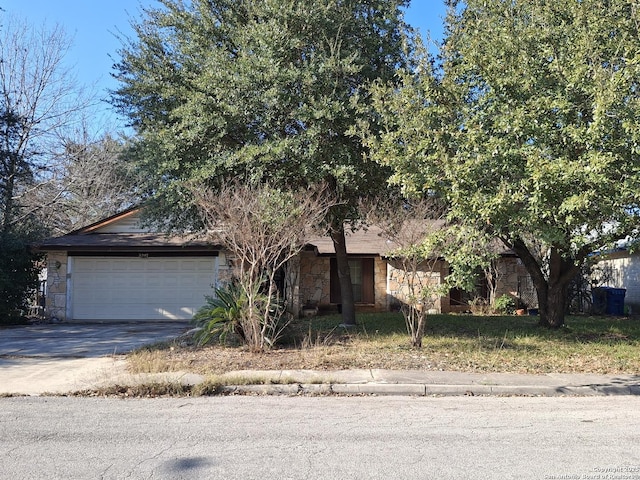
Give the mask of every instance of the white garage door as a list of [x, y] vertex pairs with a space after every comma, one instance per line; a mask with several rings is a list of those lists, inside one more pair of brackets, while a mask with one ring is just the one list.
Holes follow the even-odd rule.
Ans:
[[217, 257], [73, 257], [71, 280], [72, 318], [78, 320], [130, 320], [190, 319], [193, 315], [205, 302], [204, 296], [213, 294], [212, 286], [215, 281], [216, 263]]

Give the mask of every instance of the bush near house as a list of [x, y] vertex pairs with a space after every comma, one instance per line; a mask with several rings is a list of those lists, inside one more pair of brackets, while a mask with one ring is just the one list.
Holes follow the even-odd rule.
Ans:
[[516, 303], [513, 297], [506, 294], [499, 297], [495, 300], [494, 308], [496, 313], [504, 315], [512, 315], [515, 311], [516, 307]]
[[23, 313], [26, 309], [27, 294], [31, 290], [36, 288], [38, 283], [38, 271], [36, 267], [36, 257], [29, 252], [27, 247], [29, 238], [12, 232], [6, 232], [0, 235], [0, 324], [11, 324], [28, 323]]

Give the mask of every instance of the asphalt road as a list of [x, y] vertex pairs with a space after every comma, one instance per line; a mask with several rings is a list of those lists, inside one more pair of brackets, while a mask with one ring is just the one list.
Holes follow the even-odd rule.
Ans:
[[583, 397], [579, 398], [471, 397], [423, 398], [411, 397], [231, 397], [130, 400], [90, 398], [26, 398], [0, 398], [0, 478], [41, 479], [163, 479], [200, 478], [223, 479], [469, 479], [640, 479], [640, 400], [636, 397]]

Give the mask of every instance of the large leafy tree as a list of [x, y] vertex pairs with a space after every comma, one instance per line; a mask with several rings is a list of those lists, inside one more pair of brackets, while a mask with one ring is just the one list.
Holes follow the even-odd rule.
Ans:
[[450, 203], [452, 218], [471, 224], [499, 238], [519, 255], [531, 276], [537, 290], [542, 324], [554, 327], [563, 325], [568, 284], [593, 252], [636, 231], [639, 225], [640, 177], [640, 12], [635, 3], [628, 0], [470, 0], [448, 1], [447, 33], [438, 61], [424, 57], [419, 69], [405, 72], [403, 88], [391, 92], [385, 88], [377, 91], [377, 106], [387, 125], [386, 133], [369, 137], [377, 160], [396, 169], [394, 179], [408, 190], [439, 192]]
[[321, 183], [331, 186], [336, 204], [327, 217], [337, 254], [345, 323], [355, 323], [351, 284], [345, 246], [345, 222], [357, 218], [357, 199], [384, 187], [388, 170], [370, 161], [360, 140], [348, 132], [356, 125], [370, 99], [364, 87], [374, 79], [390, 80], [398, 66], [403, 65], [406, 27], [401, 14], [407, 0], [256, 0], [160, 0], [161, 7], [145, 9], [142, 20], [134, 26], [136, 36], [124, 43], [114, 76], [121, 82], [113, 97], [114, 104], [127, 115], [137, 134], [136, 158], [150, 181], [148, 188], [153, 197], [148, 211], [156, 221], [165, 221], [169, 227], [178, 228], [193, 224], [194, 201], [184, 188], [184, 180], [200, 180], [211, 189], [231, 178], [270, 182], [276, 186], [296, 188]]

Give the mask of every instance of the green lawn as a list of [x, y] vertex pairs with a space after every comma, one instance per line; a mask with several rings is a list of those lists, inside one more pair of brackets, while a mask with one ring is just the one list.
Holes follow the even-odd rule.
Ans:
[[358, 314], [358, 326], [350, 329], [339, 327], [342, 318], [336, 315], [297, 320], [289, 329], [281, 347], [262, 354], [251, 353], [241, 345], [212, 345], [201, 348], [185, 345], [143, 350], [129, 356], [132, 372], [182, 370], [208, 374], [250, 369], [320, 369], [375, 368], [527, 373], [571, 373], [640, 374], [640, 319], [608, 317], [568, 317], [564, 328], [555, 331], [537, 326], [538, 317], [529, 316], [499, 316], [435, 315], [429, 316], [422, 349], [411, 348], [402, 315], [398, 313]]
[[[537, 316], [499, 316], [435, 315], [429, 316], [422, 349], [418, 350], [410, 348], [402, 314], [359, 314], [358, 326], [347, 334], [350, 343], [364, 352], [373, 348], [390, 355], [412, 352], [425, 360], [424, 365], [430, 368], [475, 371], [552, 372], [575, 372], [640, 373], [640, 318], [569, 316], [563, 329], [553, 330], [539, 327]], [[315, 333], [317, 339], [344, 331], [334, 326], [340, 323], [340, 316], [326, 316], [307, 321], [307, 329]], [[413, 362], [419, 369], [421, 362]]]

